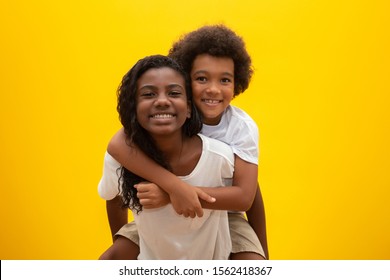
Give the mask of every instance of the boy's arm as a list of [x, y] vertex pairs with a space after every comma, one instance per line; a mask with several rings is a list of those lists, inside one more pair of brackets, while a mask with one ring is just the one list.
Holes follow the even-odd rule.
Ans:
[[[255, 189], [255, 196], [253, 201], [246, 213], [249, 223], [254, 230], [259, 239], [264, 251], [266, 259], [269, 259], [268, 246], [266, 232], [266, 223], [264, 206], [263, 201], [259, 187], [257, 183], [257, 166], [244, 161], [238, 162], [240, 160], [236, 158], [236, 168], [235, 175], [237, 178], [233, 181], [239, 185], [244, 184], [249, 189], [247, 194], [245, 194], [246, 189], [245, 187], [233, 186], [210, 188], [202, 188], [217, 198], [216, 202], [209, 204], [203, 202], [202, 204], [204, 208], [223, 210], [233, 210], [244, 211], [248, 207], [247, 203], [251, 203], [251, 199], [253, 184]], [[155, 184], [147, 183], [143, 183], [137, 185], [138, 194], [141, 204], [147, 209], [160, 207], [169, 203], [169, 198], [167, 194], [157, 186]], [[237, 199], [239, 198], [247, 198], [245, 199]], [[241, 179], [246, 177], [246, 180]]]
[[256, 233], [259, 239], [264, 251], [266, 259], [269, 259], [268, 245], [267, 240], [266, 229], [266, 225], [265, 210], [260, 188], [258, 185], [256, 193], [255, 198], [251, 207], [246, 213], [247, 218], [249, 223]]
[[167, 192], [170, 198], [172, 205], [177, 213], [186, 217], [203, 216], [203, 210], [199, 200], [200, 199], [208, 201], [211, 205], [214, 200], [211, 196], [207, 194], [202, 190], [193, 187], [185, 183], [172, 173], [168, 171], [156, 163], [134, 146], [129, 146], [126, 142], [126, 137], [123, 128], [117, 132], [111, 140], [107, 149], [108, 153], [126, 168], [141, 177], [160, 186], [163, 190]]
[[239, 156], [235, 156], [233, 186], [223, 187], [198, 187], [216, 199], [212, 204], [205, 201], [201, 201], [202, 207], [210, 209], [243, 211], [247, 211], [252, 205], [256, 192], [257, 185], [258, 167], [257, 165], [244, 161]]
[[[257, 182], [257, 165], [246, 162], [236, 156], [235, 163], [235, 169], [233, 181], [233, 186], [209, 187], [192, 187], [194, 188], [201, 189], [217, 199], [214, 203], [208, 203], [202, 200], [202, 207], [208, 209], [225, 210], [246, 211], [251, 208], [258, 187]], [[155, 184], [146, 182], [141, 184], [136, 185], [137, 189], [137, 195], [142, 205], [147, 209], [160, 207], [166, 204], [170, 201], [166, 193]]]
[[122, 197], [118, 196], [114, 198], [114, 199], [106, 201], [106, 206], [107, 214], [111, 231], [112, 236], [114, 241], [114, 236], [119, 230], [122, 226], [128, 223], [128, 209], [126, 208], [122, 208], [121, 205], [121, 198]]

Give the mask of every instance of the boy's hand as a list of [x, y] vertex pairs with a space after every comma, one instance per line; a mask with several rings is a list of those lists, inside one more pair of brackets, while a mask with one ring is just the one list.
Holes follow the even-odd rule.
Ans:
[[156, 185], [156, 184], [148, 182], [142, 182], [134, 186], [137, 190], [137, 196], [140, 200], [140, 204], [146, 209], [150, 209], [157, 208], [167, 205], [170, 201], [168, 194], [163, 190]]
[[203, 211], [202, 207], [200, 203], [200, 199], [204, 200], [211, 203], [215, 202], [215, 198], [212, 197], [203, 191], [198, 189], [183, 182], [182, 186], [176, 189], [175, 188], [175, 192], [170, 194], [169, 197], [173, 207], [177, 213], [184, 216], [184, 217], [188, 217], [195, 218], [196, 216], [201, 217], [203, 216]]

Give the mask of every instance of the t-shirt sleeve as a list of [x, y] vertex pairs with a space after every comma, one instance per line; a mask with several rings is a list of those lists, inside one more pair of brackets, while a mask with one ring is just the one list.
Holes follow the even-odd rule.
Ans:
[[255, 122], [251, 120], [246, 120], [245, 122], [241, 121], [239, 126], [237, 126], [234, 132], [234, 137], [231, 138], [232, 140], [231, 146], [234, 153], [242, 159], [248, 162], [258, 165], [259, 151], [259, 145], [258, 147], [259, 139], [259, 135], [258, 128]]
[[98, 185], [98, 192], [101, 197], [106, 200], [110, 200], [115, 198], [116, 196], [120, 194], [119, 183], [118, 184], [120, 170], [118, 169], [122, 166], [106, 151], [104, 159], [103, 174], [100, 181]]
[[221, 167], [221, 174], [223, 179], [226, 180], [232, 180], [234, 171], [234, 154], [230, 146], [226, 145], [226, 144], [221, 142], [219, 146], [223, 146], [224, 150], [224, 160], [222, 160]]

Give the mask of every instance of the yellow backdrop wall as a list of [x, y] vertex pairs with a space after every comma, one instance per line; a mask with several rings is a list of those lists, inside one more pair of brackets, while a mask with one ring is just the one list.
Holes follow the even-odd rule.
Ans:
[[97, 184], [101, 176], [103, 157], [109, 139], [120, 126], [116, 111], [116, 89], [122, 76], [142, 56], [159, 53], [166, 54], [171, 44], [182, 34], [206, 24], [223, 23], [242, 35], [252, 56], [256, 72], [249, 89], [232, 103], [247, 111], [256, 121], [261, 132], [259, 178], [266, 206], [270, 257], [274, 259], [390, 259], [390, 108], [389, 1], [311, 0], [185, 1], [178, 0], [158, 1], [47, 1], [22, 1], [2, 1], [0, 12], [0, 144], [2, 149], [0, 160], [0, 259], [96, 259], [110, 245], [111, 239], [103, 200], [97, 195]]

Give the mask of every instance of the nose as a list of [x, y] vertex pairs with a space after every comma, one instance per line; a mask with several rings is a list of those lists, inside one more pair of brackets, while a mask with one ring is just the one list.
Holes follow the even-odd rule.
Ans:
[[221, 91], [221, 90], [218, 83], [212, 82], [214, 83], [210, 83], [208, 88], [206, 90], [207, 93], [213, 95], [219, 94]]
[[158, 95], [155, 101], [155, 106], [162, 107], [166, 107], [170, 105], [170, 102], [168, 96], [164, 93]]

